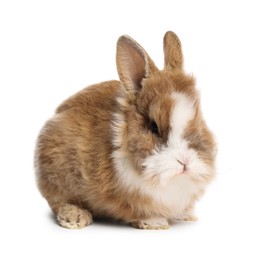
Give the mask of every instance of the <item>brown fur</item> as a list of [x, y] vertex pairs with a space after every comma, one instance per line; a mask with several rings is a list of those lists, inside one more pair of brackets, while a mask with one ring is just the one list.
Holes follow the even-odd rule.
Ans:
[[[142, 162], [155, 148], [166, 144], [170, 126], [168, 122], [174, 104], [170, 97], [172, 91], [184, 92], [188, 96], [197, 100], [198, 96], [194, 86], [194, 79], [190, 76], [185, 75], [182, 69], [183, 61], [180, 41], [174, 33], [167, 32], [164, 39], [165, 65], [164, 70], [159, 71], [142, 47], [130, 38], [124, 36], [119, 39], [117, 47], [117, 66], [121, 82], [117, 81], [109, 81], [88, 87], [68, 99], [57, 108], [55, 116], [46, 123], [38, 137], [35, 162], [39, 189], [48, 202], [61, 225], [65, 227], [74, 228], [84, 227], [92, 222], [92, 216], [106, 216], [130, 222], [134, 222], [134, 226], [142, 227], [144, 223], [138, 224], [140, 220], [160, 216], [168, 217], [171, 210], [165, 206], [154, 201], [147, 195], [142, 195], [139, 190], [125, 188], [118, 179], [112, 155], [114, 151], [121, 151], [122, 156], [128, 159], [141, 176], [143, 169]], [[214, 151], [215, 143], [201, 116], [198, 102], [196, 102], [196, 115], [187, 129], [185, 136], [193, 147], [208, 165], [214, 166]], [[112, 142], [115, 137], [115, 114], [121, 115], [125, 121], [119, 123], [118, 132], [120, 141], [116, 144]], [[159, 137], [150, 132], [150, 125], [153, 120], [157, 123], [160, 133]], [[193, 197], [185, 212], [192, 207], [197, 198]]]

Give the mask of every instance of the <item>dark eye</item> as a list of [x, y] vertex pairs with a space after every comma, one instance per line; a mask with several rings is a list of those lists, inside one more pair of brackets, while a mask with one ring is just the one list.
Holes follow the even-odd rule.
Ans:
[[152, 121], [150, 127], [151, 132], [156, 135], [159, 135], [159, 130], [157, 125], [156, 122]]

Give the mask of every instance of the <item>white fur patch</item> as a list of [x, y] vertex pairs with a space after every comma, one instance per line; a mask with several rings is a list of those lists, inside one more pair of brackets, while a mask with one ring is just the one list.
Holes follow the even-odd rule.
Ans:
[[[164, 148], [158, 152], [155, 152], [150, 156], [146, 158], [143, 164], [145, 168], [144, 175], [143, 174], [144, 179], [156, 179], [156, 184], [162, 187], [166, 187], [174, 177], [178, 177], [180, 175], [186, 176], [192, 178], [201, 182], [206, 179], [206, 177], [212, 173], [212, 169], [204, 162], [200, 159], [196, 151], [187, 147], [186, 141], [181, 141], [180, 146], [176, 146], [168, 147]], [[186, 169], [184, 169], [184, 165], [181, 164], [183, 163], [186, 165]]]
[[122, 130], [126, 125], [126, 123], [122, 114], [118, 113], [114, 113], [113, 115], [113, 119], [112, 128], [114, 134], [113, 139], [113, 145], [116, 147], [120, 147], [122, 143]]
[[175, 104], [174, 108], [173, 108], [170, 120], [171, 131], [168, 139], [169, 141], [169, 145], [172, 146], [178, 146], [182, 140], [182, 137], [187, 126], [189, 122], [193, 119], [195, 112], [194, 103], [184, 94], [178, 92], [174, 92], [173, 94], [172, 92], [172, 99], [174, 100]]
[[[131, 191], [137, 190], [142, 194], [150, 197], [156, 204], [160, 204], [168, 208], [168, 218], [176, 218], [182, 215], [184, 210], [189, 204], [191, 200], [193, 195], [197, 195], [204, 185], [197, 184], [186, 175], [179, 175], [175, 178], [171, 178], [165, 185], [153, 185], [136, 171], [133, 167], [129, 160], [125, 157], [121, 151], [115, 151], [113, 154], [113, 159], [117, 174], [117, 176], [122, 186]], [[160, 164], [156, 166], [156, 169], [159, 169], [162, 163], [160, 160]], [[166, 174], [166, 166], [164, 169], [164, 174]]]

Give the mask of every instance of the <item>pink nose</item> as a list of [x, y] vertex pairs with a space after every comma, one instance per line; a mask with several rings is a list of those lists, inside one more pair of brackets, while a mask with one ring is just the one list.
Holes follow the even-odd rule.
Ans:
[[186, 171], [186, 164], [181, 161], [177, 159], [177, 162], [183, 166], [183, 172], [182, 173]]

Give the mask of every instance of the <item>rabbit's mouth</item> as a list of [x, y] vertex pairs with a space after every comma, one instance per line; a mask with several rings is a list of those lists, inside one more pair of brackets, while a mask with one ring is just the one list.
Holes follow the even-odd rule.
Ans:
[[173, 179], [178, 177], [183, 178], [181, 177], [189, 178], [203, 182], [208, 181], [212, 176], [214, 172], [213, 167], [200, 158], [197, 152], [192, 149], [190, 149], [185, 146], [183, 150], [182, 146], [179, 150], [167, 147], [155, 152], [150, 156], [145, 159], [143, 163], [143, 171], [142, 175], [145, 180], [150, 182], [154, 185], [163, 187], [167, 185]]

